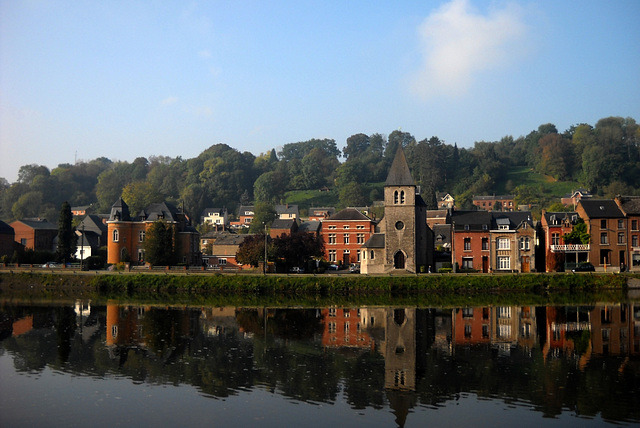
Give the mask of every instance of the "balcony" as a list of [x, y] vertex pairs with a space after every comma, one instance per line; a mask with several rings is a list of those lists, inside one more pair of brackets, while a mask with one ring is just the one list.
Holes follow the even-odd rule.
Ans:
[[565, 244], [563, 245], [551, 245], [550, 248], [551, 252], [563, 253], [568, 252], [590, 252], [590, 244]]

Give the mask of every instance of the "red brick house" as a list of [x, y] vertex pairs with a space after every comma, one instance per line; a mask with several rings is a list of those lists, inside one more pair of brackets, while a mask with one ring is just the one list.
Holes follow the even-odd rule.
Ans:
[[348, 265], [352, 263], [359, 263], [361, 259], [361, 249], [363, 245], [375, 232], [375, 224], [373, 220], [354, 208], [345, 208], [322, 222], [321, 233], [325, 246], [325, 259], [333, 263], [341, 263], [344, 265]]
[[175, 240], [174, 245], [179, 263], [194, 265], [200, 265], [199, 234], [190, 224], [188, 216], [183, 212], [172, 205], [164, 202], [152, 204], [144, 210], [139, 216], [132, 218], [126, 203], [120, 198], [112, 207], [111, 213], [107, 223], [108, 231], [107, 248], [108, 254], [107, 263], [114, 264], [129, 261], [133, 263], [140, 264], [145, 262], [145, 256], [144, 243], [147, 230], [155, 221], [160, 220], [170, 225], [175, 231]]
[[15, 233], [15, 241], [22, 245], [27, 249], [32, 249], [36, 251], [55, 251], [54, 239], [58, 236], [58, 227], [44, 219], [42, 220], [39, 219], [35, 220], [19, 220], [15, 221], [10, 224]]
[[282, 235], [290, 235], [298, 230], [298, 222], [294, 219], [282, 219], [276, 218], [272, 223], [270, 228], [269, 235], [272, 238], [276, 238]]
[[576, 211], [587, 225], [587, 230], [591, 237], [589, 260], [599, 271], [618, 270], [622, 267], [628, 266], [628, 233], [627, 218], [614, 200], [605, 200], [583, 199], [577, 205]]
[[540, 224], [541, 228], [540, 245], [542, 251], [544, 251], [545, 267], [545, 272], [553, 272], [564, 271], [567, 263], [571, 266], [580, 262], [587, 262], [589, 256], [590, 244], [567, 244], [564, 240], [564, 236], [572, 232], [574, 227], [580, 220], [580, 218], [577, 212], [547, 212], [543, 209]]
[[489, 272], [491, 251], [490, 246], [491, 213], [484, 211], [454, 211], [451, 218], [452, 224], [452, 263], [457, 263], [460, 269], [473, 269], [482, 272]]
[[514, 201], [515, 197], [514, 195], [491, 195], [487, 196], [473, 196], [473, 205], [477, 207], [481, 210], [488, 211], [496, 210], [497, 211], [514, 211], [515, 207]]
[[628, 270], [637, 272], [640, 271], [640, 196], [619, 196], [615, 198], [616, 203], [627, 218], [628, 232], [628, 251], [629, 257]]

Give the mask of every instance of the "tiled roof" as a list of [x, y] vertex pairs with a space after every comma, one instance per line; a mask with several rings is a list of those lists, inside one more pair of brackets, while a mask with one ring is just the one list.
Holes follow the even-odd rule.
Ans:
[[622, 210], [628, 215], [640, 215], [640, 196], [621, 196], [620, 199]]
[[58, 230], [58, 229], [57, 225], [51, 223], [46, 220], [17, 220], [20, 222], [28, 226], [33, 229], [42, 230]]

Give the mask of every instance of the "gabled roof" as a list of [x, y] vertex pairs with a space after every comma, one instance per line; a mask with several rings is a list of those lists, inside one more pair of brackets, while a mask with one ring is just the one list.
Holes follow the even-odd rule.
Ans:
[[411, 174], [402, 146], [400, 145], [397, 151], [386, 180], [385, 186], [415, 186], [415, 182]]
[[239, 216], [243, 216], [254, 215], [255, 208], [256, 207], [252, 205], [248, 205], [246, 206], [240, 206], [238, 210]]
[[321, 226], [321, 222], [319, 221], [305, 221], [300, 224], [298, 230], [299, 232], [314, 233], [318, 233], [320, 230]]
[[575, 212], [545, 212], [544, 215], [546, 222], [549, 226], [558, 226], [563, 224], [567, 220], [572, 224], [576, 224], [577, 220], [579, 219], [579, 215]]
[[614, 200], [604, 200], [582, 199], [579, 203], [588, 217], [593, 219], [596, 218], [623, 218], [624, 214], [617, 205]]
[[0, 220], [0, 234], [7, 235], [14, 235], [15, 233], [13, 228], [8, 224]]
[[292, 219], [275, 219], [272, 221], [271, 228], [273, 230], [294, 230], [296, 223], [297, 225], [296, 220]]
[[40, 230], [58, 230], [58, 226], [49, 222], [45, 219], [41, 220], [25, 219], [23, 220], [18, 220], [15, 222], [20, 222], [33, 229]]
[[515, 196], [513, 195], [481, 195], [479, 196], [474, 196], [473, 198], [474, 202], [476, 200], [510, 200], [515, 198]]
[[628, 215], [640, 215], [640, 196], [620, 196], [619, 199], [622, 211]]
[[309, 216], [317, 216], [325, 214], [329, 217], [335, 213], [335, 207], [313, 207], [308, 210], [309, 214]]
[[101, 217], [97, 215], [86, 215], [78, 227], [79, 231], [84, 225], [85, 231], [92, 231], [98, 233], [103, 233], [107, 231], [107, 226], [103, 222]]
[[371, 219], [356, 209], [354, 208], [346, 208], [331, 216], [328, 221], [338, 220], [336, 221], [343, 221], [347, 220], [352, 221], [356, 221], [360, 220], [371, 221]]
[[362, 248], [385, 248], [385, 234], [383, 233], [378, 233], [371, 235], [371, 237], [363, 244]]
[[288, 204], [284, 205], [275, 205], [274, 209], [278, 215], [287, 214], [294, 214], [298, 215], [299, 214], [298, 205], [291, 204]]
[[226, 212], [226, 208], [204, 208], [201, 214], [201, 217], [207, 217], [213, 215], [211, 214], [216, 214], [223, 217]]
[[[491, 212], [492, 218], [495, 225], [508, 225], [510, 229], [515, 229], [521, 227], [525, 222], [528, 226], [533, 227], [533, 222], [532, 217], [530, 212], [526, 211], [517, 211], [515, 212]], [[492, 229], [496, 229], [498, 227], [492, 227]]]
[[451, 221], [455, 226], [455, 230], [487, 230], [490, 228], [492, 219], [490, 211], [454, 211], [452, 214]]
[[221, 236], [212, 244], [214, 247], [224, 245], [240, 245], [246, 239], [255, 235], [251, 234], [229, 234]]

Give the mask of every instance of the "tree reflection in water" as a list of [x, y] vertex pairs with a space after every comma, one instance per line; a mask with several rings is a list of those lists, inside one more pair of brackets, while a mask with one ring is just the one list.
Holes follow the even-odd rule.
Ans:
[[531, 408], [547, 418], [569, 413], [584, 417], [599, 417], [610, 422], [640, 422], [640, 305], [621, 303], [568, 307], [525, 306], [446, 308], [334, 307], [305, 309], [213, 307], [195, 308], [108, 304], [103, 307], [80, 301], [74, 305], [37, 305], [5, 303], [0, 314], [2, 352], [10, 352], [16, 372], [37, 373], [48, 367], [61, 372], [100, 378], [115, 375], [132, 379], [138, 383], [193, 385], [202, 395], [224, 399], [258, 387], [301, 402], [335, 404], [343, 400], [353, 409], [388, 409], [401, 427], [417, 407], [443, 408], [464, 394]]

